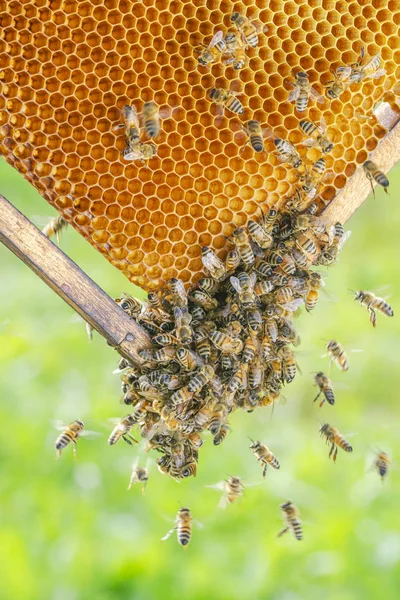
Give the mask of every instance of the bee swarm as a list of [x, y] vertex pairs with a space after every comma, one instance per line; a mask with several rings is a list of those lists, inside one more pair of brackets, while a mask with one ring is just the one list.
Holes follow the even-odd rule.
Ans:
[[[268, 153], [255, 154], [250, 147], [241, 153], [242, 142], [237, 134], [243, 124], [254, 118], [294, 145], [313, 163], [319, 156], [316, 150], [298, 146], [304, 136], [299, 127], [301, 117], [288, 99], [294, 74], [304, 70], [320, 95], [336, 68], [356, 62], [363, 44], [369, 58], [380, 53], [387, 77], [350, 86], [338, 99], [320, 104], [311, 101], [307, 118], [317, 124], [324, 116], [334, 147], [325, 167], [335, 176], [324, 191], [321, 206], [332, 199], [387, 133], [375, 119], [358, 120], [357, 114], [366, 115], [383, 99], [397, 106], [400, 72], [399, 3], [393, 0], [274, 0], [269, 3], [259, 0], [249, 5], [227, 1], [134, 0], [1, 0], [0, 5], [0, 152], [85, 238], [132, 281], [147, 290], [159, 290], [170, 279], [177, 276], [187, 284], [195, 282], [202, 271], [201, 246], [210, 246], [219, 253], [228, 247], [225, 237], [254, 217], [265, 202], [271, 207], [291, 193], [296, 170], [277, 161], [272, 140], [266, 141]], [[138, 161], [123, 160], [124, 136], [115, 128], [121, 121], [120, 112], [124, 106], [134, 104], [139, 114], [148, 100], [173, 110], [156, 141], [158, 153], [144, 166]], [[268, 28], [258, 34], [258, 46], [246, 49], [246, 65], [239, 71], [219, 61], [209, 67], [199, 66], [195, 50], [202, 43], [207, 45], [218, 29], [225, 33], [233, 27], [229, 19], [235, 10]], [[228, 89], [235, 79], [245, 111], [240, 116], [228, 112], [216, 121], [215, 108], [206, 93], [214, 87]]]
[[280, 214], [272, 208], [259, 222], [250, 221], [247, 229], [236, 229], [233, 236], [234, 246], [225, 264], [207, 247], [202, 248], [203, 261], [208, 274], [186, 293], [182, 280], [172, 279], [163, 292], [148, 294], [148, 303], [144, 305], [127, 295], [117, 301], [124, 310], [150, 333], [154, 347], [139, 352], [143, 362], [142, 366], [131, 366], [122, 358], [118, 368], [123, 369], [122, 382], [125, 403], [135, 407], [128, 419], [131, 427], [138, 424], [142, 435], [148, 442], [148, 449], [155, 449], [163, 455], [156, 462], [160, 471], [178, 479], [196, 474], [202, 432], [209, 430], [214, 437], [214, 445], [221, 444], [229, 430], [229, 415], [240, 408], [251, 413], [256, 407], [273, 405], [279, 398], [282, 387], [293, 380], [296, 374], [296, 363], [292, 348], [301, 342], [292, 323], [293, 312], [304, 303], [307, 310], [314, 309], [322, 282], [320, 273], [310, 270], [313, 264], [329, 265], [335, 261], [346, 236], [341, 225], [328, 226], [318, 217], [286, 211]]

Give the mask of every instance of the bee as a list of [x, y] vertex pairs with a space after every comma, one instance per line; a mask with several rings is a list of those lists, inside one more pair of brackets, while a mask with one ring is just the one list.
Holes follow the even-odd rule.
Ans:
[[68, 226], [68, 222], [61, 216], [59, 216], [51, 219], [43, 229], [42, 232], [49, 239], [56, 235], [57, 242], [59, 245], [60, 239], [60, 234], [62, 230]]
[[194, 371], [199, 364], [199, 359], [195, 353], [185, 348], [178, 348], [175, 355], [176, 359], [181, 367], [185, 370], [191, 372], [189, 371]]
[[132, 318], [136, 318], [142, 311], [143, 306], [141, 302], [135, 298], [134, 298], [128, 294], [123, 293], [121, 298], [115, 300], [118, 305]]
[[339, 98], [341, 94], [345, 92], [348, 88], [351, 83], [349, 79], [352, 69], [349, 65], [346, 67], [340, 67], [333, 73], [334, 79], [329, 81], [325, 84], [326, 90], [326, 94], [330, 100]]
[[376, 296], [371, 292], [370, 292], [360, 290], [355, 292], [355, 296], [354, 300], [358, 300], [361, 304], [365, 306], [370, 313], [370, 321], [375, 328], [376, 326], [376, 311], [380, 312], [386, 316], [394, 317], [394, 313], [392, 307], [383, 299]]
[[114, 445], [122, 438], [127, 444], [132, 445], [132, 442], [138, 443], [139, 442], [130, 435], [130, 431], [137, 421], [131, 414], [130, 414], [118, 421], [117, 425], [114, 428], [109, 437], [108, 442], [109, 445]]
[[182, 280], [176, 278], [172, 278], [169, 282], [169, 285], [172, 296], [172, 301], [174, 305], [180, 308], [187, 308], [188, 303], [188, 299], [184, 284]]
[[277, 353], [278, 357], [282, 359], [283, 373], [284, 378], [288, 384], [295, 378], [297, 372], [297, 368], [296, 361], [293, 354], [292, 350], [287, 346], [283, 346], [278, 349]]
[[192, 341], [192, 335], [193, 335], [191, 327], [192, 316], [186, 309], [184, 310], [175, 306], [174, 310], [174, 314], [176, 325], [176, 335], [179, 340], [183, 345], [189, 345]]
[[234, 12], [231, 16], [231, 22], [235, 25], [239, 32], [245, 46], [249, 46], [255, 48], [258, 44], [258, 36], [259, 30], [256, 25], [247, 18], [238, 12]]
[[304, 120], [300, 121], [299, 125], [303, 132], [310, 137], [301, 143], [305, 146], [308, 147], [318, 146], [323, 154], [330, 152], [333, 148], [333, 144], [326, 136], [326, 132], [327, 128], [326, 123], [323, 117], [321, 117], [319, 126], [310, 121]]
[[247, 62], [247, 56], [245, 50], [246, 46], [242, 39], [240, 35], [233, 31], [229, 31], [226, 35], [224, 39], [226, 46], [226, 53], [230, 55], [230, 56], [222, 62], [225, 64], [232, 64], [233, 70], [239, 70], [243, 68]]
[[236, 248], [234, 249], [229, 251], [227, 254], [225, 262], [225, 267], [227, 272], [235, 270], [239, 265], [241, 260], [241, 257], [239, 252]]
[[225, 277], [226, 273], [226, 269], [224, 264], [210, 248], [205, 246], [206, 247], [202, 247], [202, 262], [204, 266], [208, 271], [213, 279], [219, 281]]
[[137, 146], [140, 142], [140, 125], [138, 115], [135, 106], [125, 105], [121, 112], [123, 123], [117, 125], [114, 129], [124, 128], [125, 139], [127, 147], [133, 147]]
[[301, 233], [295, 238], [295, 242], [300, 251], [307, 257], [314, 257], [317, 253], [317, 248], [315, 243], [312, 239], [305, 235], [306, 234]]
[[374, 56], [362, 67], [362, 63], [365, 57], [365, 47], [362, 46], [359, 59], [355, 64], [351, 65], [351, 72], [349, 76], [349, 80], [350, 84], [359, 83], [367, 79], [377, 79], [381, 77], [386, 74], [386, 69], [379, 69], [380, 64], [381, 60], [379, 54]]
[[314, 262], [319, 265], [329, 266], [330, 265], [337, 261], [338, 256], [340, 253], [345, 243], [351, 235], [351, 231], [343, 232], [343, 226], [339, 223], [335, 223], [335, 232], [334, 239], [332, 245], [328, 248], [324, 248], [324, 250], [319, 254]]
[[329, 454], [329, 458], [332, 456], [334, 462], [336, 462], [338, 448], [340, 448], [346, 452], [352, 452], [353, 450], [352, 446], [345, 439], [336, 428], [326, 423], [322, 425], [320, 430], [320, 434], [326, 438], [326, 442], [331, 444], [331, 448]]
[[300, 177], [301, 189], [304, 192], [311, 198], [315, 197], [317, 190], [317, 186], [321, 179], [325, 171], [326, 166], [326, 162], [324, 158], [320, 158], [313, 164], [312, 168]]
[[254, 289], [255, 293], [257, 296], [261, 296], [268, 295], [275, 287], [275, 285], [273, 281], [269, 280], [262, 280], [257, 282]]
[[299, 512], [296, 506], [291, 502], [289, 501], [280, 505], [282, 513], [285, 526], [285, 528], [278, 533], [278, 537], [282, 536], [285, 533], [290, 530], [296, 539], [300, 541], [303, 539], [303, 535], [302, 526], [299, 517]]
[[219, 282], [218, 282], [214, 279], [211, 277], [203, 277], [197, 282], [199, 287], [204, 291], [205, 291], [209, 293], [213, 293], [217, 292], [220, 286]]
[[293, 167], [293, 168], [298, 169], [302, 163], [302, 160], [299, 154], [292, 144], [288, 141], [277, 137], [274, 141], [275, 146], [279, 154], [279, 160], [284, 163], [286, 163]]
[[260, 331], [262, 324], [262, 316], [260, 311], [256, 308], [252, 308], [249, 310], [247, 310], [247, 314], [246, 314], [248, 325], [251, 331], [257, 333]]
[[233, 240], [243, 262], [246, 266], [250, 266], [254, 263], [255, 257], [254, 252], [250, 244], [249, 236], [246, 231], [242, 228], [236, 228], [233, 233]]
[[245, 109], [240, 101], [237, 97], [241, 93], [231, 90], [226, 90], [222, 88], [218, 88], [214, 87], [208, 91], [208, 95], [211, 101], [222, 107], [223, 113], [225, 109], [226, 109], [236, 114], [243, 114]]
[[257, 350], [257, 342], [253, 335], [250, 334], [245, 340], [244, 345], [243, 351], [242, 360], [245, 363], [249, 363], [255, 357]]
[[[255, 261], [254, 268], [258, 273], [269, 280], [269, 278], [271, 278], [273, 272], [271, 266], [268, 261], [261, 259], [263, 258], [258, 257]], [[273, 283], [275, 287], [276, 283], [275, 283], [271, 280], [271, 284]], [[279, 259], [279, 258], [275, 259], [278, 261], [277, 264], [279, 264]], [[280, 257], [279, 253], [278, 256]], [[281, 261], [282, 262], [283, 258]]]
[[317, 372], [314, 379], [315, 383], [319, 387], [319, 391], [313, 402], [317, 401], [322, 393], [324, 397], [320, 404], [321, 408], [325, 400], [331, 405], [333, 405], [335, 401], [334, 393], [330, 379], [322, 372]]
[[307, 291], [304, 299], [306, 311], [309, 312], [314, 309], [317, 303], [319, 295], [319, 291], [321, 287], [325, 284], [320, 274], [316, 272], [311, 272], [307, 284]]
[[185, 386], [176, 391], [171, 395], [170, 400], [172, 403], [175, 408], [177, 405], [189, 402], [193, 397], [193, 393], [189, 391], [187, 386]]
[[327, 343], [326, 348], [332, 364], [334, 360], [338, 366], [341, 370], [346, 371], [349, 369], [348, 359], [342, 346], [336, 340], [332, 340]]
[[364, 162], [363, 167], [365, 173], [371, 185], [371, 189], [375, 199], [375, 192], [373, 184], [373, 180], [384, 188], [384, 192], [388, 194], [388, 190], [389, 182], [386, 176], [379, 168], [375, 163], [370, 160]]
[[223, 495], [219, 503], [219, 508], [225, 508], [239, 499], [243, 494], [244, 486], [240, 478], [236, 476], [230, 476], [228, 480], [223, 481], [211, 487], [223, 491]]
[[237, 277], [230, 277], [230, 281], [233, 287], [238, 294], [239, 301], [244, 308], [248, 308], [252, 306], [255, 300], [254, 289], [257, 280], [257, 276], [254, 272], [249, 275], [245, 272], [240, 272]]
[[186, 546], [190, 543], [192, 534], [192, 516], [190, 510], [182, 507], [178, 512], [176, 519], [175, 527], [168, 532], [162, 539], [163, 541], [169, 538], [175, 530], [177, 533], [177, 537], [178, 543], [182, 546]]
[[252, 239], [260, 248], [265, 249], [269, 249], [273, 244], [273, 238], [268, 232], [266, 228], [261, 224], [251, 219], [250, 219], [247, 224], [249, 234]]
[[218, 301], [214, 298], [211, 297], [208, 293], [200, 289], [196, 289], [191, 292], [190, 299], [196, 304], [197, 304], [206, 311], [210, 311], [218, 307]]
[[228, 414], [228, 410], [225, 404], [219, 403], [215, 405], [211, 419], [208, 428], [213, 436], [217, 435], [224, 424], [226, 420]]
[[389, 469], [391, 465], [391, 460], [388, 454], [383, 451], [379, 451], [375, 457], [374, 466], [380, 476], [382, 481], [384, 481], [384, 478], [388, 475]]
[[158, 136], [160, 132], [160, 121], [161, 117], [167, 115], [166, 109], [163, 109], [163, 113], [159, 108], [155, 102], [147, 102], [143, 105], [142, 114], [142, 119], [144, 128], [147, 134], [150, 138], [154, 138]]
[[134, 484], [138, 483], [142, 483], [142, 492], [144, 495], [145, 490], [149, 477], [149, 473], [147, 468], [138, 466], [138, 461], [136, 461], [133, 466], [132, 472], [128, 488], [128, 492]]
[[188, 392], [196, 393], [200, 392], [203, 387], [215, 377], [215, 373], [214, 368], [210, 365], [206, 365], [200, 369], [190, 380], [187, 386]]
[[307, 109], [308, 103], [310, 98], [320, 103], [325, 103], [324, 97], [319, 94], [310, 84], [308, 76], [305, 72], [301, 71], [294, 75], [294, 82], [289, 82], [295, 87], [290, 93], [288, 97], [288, 102], [296, 101], [296, 110], [299, 112], [303, 112]]
[[243, 126], [243, 130], [248, 138], [241, 150], [242, 153], [246, 146], [249, 144], [256, 153], [260, 153], [264, 151], [264, 144], [262, 127], [260, 122], [256, 120], [249, 120], [245, 126]]
[[63, 431], [58, 437], [55, 442], [55, 446], [57, 457], [58, 458], [60, 457], [62, 451], [71, 441], [74, 445], [73, 449], [75, 457], [77, 452], [77, 441], [83, 431], [84, 427], [84, 423], [79, 420], [75, 420], [70, 424], [66, 426], [60, 423], [56, 425], [58, 429], [62, 429]]
[[204, 49], [201, 52], [198, 58], [198, 64], [201, 66], [205, 66], [207, 67], [216, 62], [220, 58], [221, 58], [226, 49], [226, 45], [224, 39], [223, 32], [220, 30], [215, 33], [208, 46], [203, 46]]
[[229, 424], [223, 424], [217, 434], [214, 435], [213, 442], [214, 445], [219, 445], [224, 441], [228, 434], [230, 429], [228, 425]]
[[278, 469], [280, 468], [280, 464], [274, 455], [265, 444], [264, 446], [260, 441], [252, 441], [250, 448], [253, 452], [253, 453], [257, 458], [257, 460], [261, 462], [263, 466], [263, 477], [267, 476], [266, 475], [268, 464], [270, 464], [273, 468]]
[[138, 142], [134, 144], [129, 140], [127, 145], [123, 152], [123, 158], [126, 160], [141, 160], [142, 164], [146, 164], [144, 163], [157, 155], [157, 147], [153, 143], [145, 142]]
[[245, 389], [247, 386], [247, 376], [248, 364], [243, 362], [239, 366], [233, 375], [229, 382], [227, 386], [227, 391], [230, 393], [234, 393], [241, 389]]

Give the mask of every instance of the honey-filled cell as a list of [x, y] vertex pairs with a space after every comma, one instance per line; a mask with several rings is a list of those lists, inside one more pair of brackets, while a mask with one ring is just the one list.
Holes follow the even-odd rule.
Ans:
[[[201, 270], [200, 247], [205, 244], [225, 253], [229, 245], [224, 232], [243, 225], [266, 204], [283, 203], [293, 192], [299, 174], [277, 158], [272, 136], [289, 140], [305, 160], [316, 160], [321, 154], [317, 147], [307, 151], [298, 121], [307, 119], [317, 123], [324, 117], [335, 149], [327, 156], [327, 169], [336, 175], [334, 183], [321, 190], [326, 205], [385, 135], [385, 129], [359, 120], [356, 113], [370, 110], [393, 91], [400, 71], [399, 41], [400, 5], [395, 2], [356, 2], [352, 0], [273, 0], [266, 9], [264, 0], [255, 0], [245, 15], [267, 26], [258, 36], [258, 47], [246, 49], [244, 66], [239, 70], [219, 59], [208, 68], [198, 64], [199, 43], [209, 44], [215, 30], [227, 31], [233, 10], [245, 11], [245, 5], [226, 0], [205, 7], [204, 0], [136, 2], [133, 11], [127, 11], [125, 1], [56, 2], [52, 8], [33, 0], [16, 0], [0, 3], [1, 41], [0, 150], [8, 159], [70, 223], [132, 281], [148, 289], [159, 289], [170, 276], [180, 276], [187, 284], [198, 279]], [[150, 160], [122, 156], [125, 144], [120, 110], [127, 104], [135, 106], [140, 116], [144, 102], [154, 100], [162, 106], [161, 132], [151, 141], [143, 129], [140, 134], [143, 144], [154, 144], [154, 155]], [[336, 68], [356, 61], [363, 44], [368, 58], [380, 52], [387, 76], [352, 86], [332, 102], [327, 99], [325, 88]], [[310, 101], [302, 114], [288, 98], [296, 72], [303, 70], [325, 102]], [[239, 115], [210, 102], [206, 92], [214, 86], [237, 92], [246, 111]], [[265, 151], [255, 154], [244, 127], [251, 118], [260, 122]]]

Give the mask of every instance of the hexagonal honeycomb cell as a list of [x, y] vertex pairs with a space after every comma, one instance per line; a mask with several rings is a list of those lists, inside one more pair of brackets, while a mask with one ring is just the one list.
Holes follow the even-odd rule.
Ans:
[[[0, 0], [0, 151], [83, 236], [133, 282], [147, 290], [159, 289], [170, 277], [179, 277], [185, 282], [193, 281], [202, 270], [200, 247], [209, 244], [223, 256], [233, 227], [245, 224], [262, 204], [274, 205], [290, 193], [297, 173], [278, 162], [271, 139], [265, 141], [266, 152], [257, 154], [243, 145], [242, 124], [255, 118], [277, 135], [297, 144], [304, 138], [298, 126], [302, 117], [318, 122], [323, 116], [336, 147], [327, 158], [327, 168], [334, 176], [322, 193], [326, 203], [330, 201], [387, 132], [377, 123], [359, 121], [358, 113], [367, 113], [392, 91], [400, 76], [400, 4], [394, 0], [279, 0], [249, 2], [156, 0]], [[320, 104], [311, 102], [307, 113], [300, 115], [288, 98], [293, 72], [304, 70], [319, 93], [339, 65], [355, 63], [363, 45], [369, 57], [380, 53], [387, 76], [351, 86], [338, 99]], [[198, 66], [196, 47], [211, 40], [216, 31], [231, 28], [230, 15], [236, 10], [269, 29], [259, 34], [259, 46], [247, 49], [247, 64], [239, 72], [219, 61], [208, 67]], [[170, 110], [155, 141], [159, 153], [146, 164], [122, 159], [125, 142], [118, 126], [124, 104], [135, 105], [139, 113], [147, 100]], [[206, 93], [214, 85], [227, 88], [234, 84], [242, 93], [243, 115], [226, 112], [221, 118]], [[312, 161], [318, 156], [315, 150], [298, 145], [298, 152]]]

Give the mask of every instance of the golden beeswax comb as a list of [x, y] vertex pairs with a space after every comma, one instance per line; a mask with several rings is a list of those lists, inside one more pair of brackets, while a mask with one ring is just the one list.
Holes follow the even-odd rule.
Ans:
[[[387, 132], [377, 121], [357, 117], [370, 111], [387, 95], [396, 109], [395, 85], [400, 78], [400, 6], [397, 0], [259, 0], [249, 3], [214, 0], [142, 0], [0, 0], [0, 152], [84, 237], [132, 281], [148, 291], [158, 289], [171, 277], [180, 277], [185, 283], [195, 280], [203, 269], [200, 256], [202, 246], [210, 246], [224, 255], [232, 229], [245, 224], [263, 202], [273, 206], [292, 192], [298, 173], [277, 161], [272, 138], [264, 140], [267, 151], [256, 155], [250, 147], [241, 153], [244, 142], [241, 125], [254, 118], [278, 137], [290, 140], [301, 154], [314, 162], [320, 155], [319, 150], [298, 145], [305, 137], [298, 125], [301, 118], [317, 122], [324, 117], [335, 148], [325, 157], [332, 179], [322, 193], [325, 203], [331, 200], [375, 148]], [[364, 45], [366, 57], [380, 53], [386, 76], [351, 86], [338, 99], [320, 104], [310, 100], [307, 112], [297, 114], [294, 103], [287, 100], [294, 72], [305, 71], [319, 94], [339, 66], [355, 63]], [[261, 25], [258, 48], [246, 48], [247, 64], [240, 72], [218, 61], [210, 67], [198, 66], [196, 47], [209, 43], [216, 31], [232, 29], [230, 15], [236, 10]], [[159, 154], [145, 164], [122, 159], [125, 142], [123, 130], [114, 128], [121, 122], [121, 108], [134, 104], [139, 114], [147, 100], [171, 109], [155, 142]], [[240, 116], [226, 111], [220, 118], [206, 92], [215, 86], [230, 88], [234, 81], [246, 112]]]

